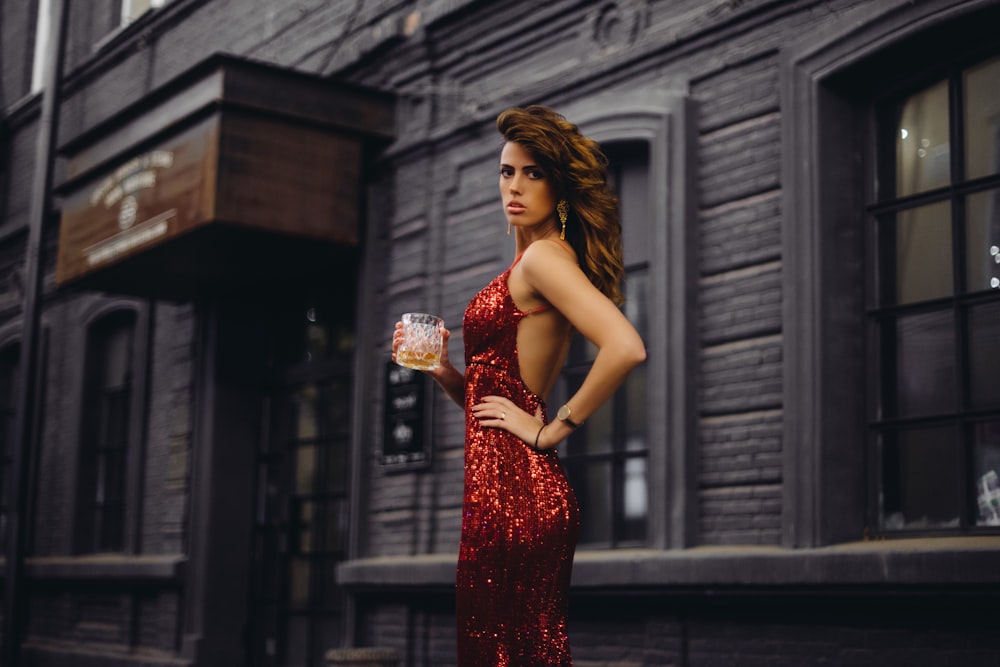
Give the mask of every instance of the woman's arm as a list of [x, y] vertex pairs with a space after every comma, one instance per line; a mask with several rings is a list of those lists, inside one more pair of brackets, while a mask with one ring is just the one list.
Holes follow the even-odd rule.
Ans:
[[[538, 298], [551, 304], [583, 335], [599, 349], [594, 362], [579, 389], [566, 401], [572, 412], [572, 420], [578, 424], [585, 421], [612, 396], [631, 370], [646, 359], [645, 347], [638, 333], [616, 305], [589, 281], [569, 254], [555, 242], [535, 241], [524, 253], [517, 267], [522, 270], [519, 277]], [[571, 434], [574, 428], [557, 418], [543, 427], [540, 411], [532, 416], [504, 396], [487, 396], [471, 408], [473, 413], [483, 426], [504, 429], [540, 450], [552, 448]]]
[[465, 405], [464, 376], [450, 363], [446, 366], [443, 364], [436, 369], [428, 372], [435, 381], [458, 406], [464, 409]]
[[[553, 242], [541, 241], [532, 244], [525, 252], [520, 263], [523, 277], [528, 285], [570, 321], [572, 325], [598, 349], [594, 362], [579, 388], [566, 402], [572, 411], [572, 420], [576, 423], [583, 423], [610, 398], [626, 378], [630, 371], [646, 359], [645, 346], [639, 334], [615, 304], [593, 285], [566, 251]], [[567, 437], [574, 429], [561, 420], [554, 420], [539, 436], [538, 448], [543, 449], [554, 446]]]
[[[432, 378], [458, 406], [464, 409], [464, 375], [456, 369], [450, 361], [450, 357], [448, 352], [450, 335], [450, 331], [442, 326], [442, 353], [439, 367], [431, 371], [426, 371]], [[392, 359], [395, 363], [397, 349], [402, 341], [402, 322], [397, 322], [394, 329], [392, 344]]]

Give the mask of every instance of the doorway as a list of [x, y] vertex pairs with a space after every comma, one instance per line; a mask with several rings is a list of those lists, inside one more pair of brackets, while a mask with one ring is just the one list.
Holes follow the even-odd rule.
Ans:
[[253, 667], [321, 667], [326, 650], [341, 646], [345, 628], [343, 591], [337, 586], [335, 568], [347, 555], [351, 457], [351, 423], [355, 330], [354, 273], [350, 279], [323, 282], [350, 288], [339, 291], [304, 290], [300, 297], [283, 296], [270, 323], [273, 351], [261, 425], [262, 438], [257, 455], [257, 474], [251, 561], [249, 651]]

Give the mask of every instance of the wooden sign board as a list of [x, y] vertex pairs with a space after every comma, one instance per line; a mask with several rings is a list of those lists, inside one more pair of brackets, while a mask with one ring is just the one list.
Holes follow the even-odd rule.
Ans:
[[365, 151], [374, 138], [384, 143], [392, 107], [384, 96], [310, 76], [223, 57], [217, 56], [62, 148], [68, 158], [68, 180], [57, 188], [63, 201], [55, 281], [60, 284], [156, 296], [190, 297], [192, 292], [223, 285], [243, 287], [323, 265], [359, 243]]
[[57, 284], [63, 284], [127, 259], [206, 225], [220, 224], [354, 245], [358, 244], [361, 154], [360, 142], [318, 129], [236, 114], [226, 117], [219, 111], [155, 147], [128, 158], [66, 197], [63, 207], [56, 274]]

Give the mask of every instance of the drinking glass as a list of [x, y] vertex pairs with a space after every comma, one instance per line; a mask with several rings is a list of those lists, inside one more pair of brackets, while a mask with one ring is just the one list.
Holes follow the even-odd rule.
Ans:
[[432, 370], [437, 368], [440, 364], [442, 348], [442, 319], [433, 315], [422, 313], [406, 313], [402, 315], [403, 331], [403, 338], [396, 352], [396, 363], [402, 366], [420, 370]]

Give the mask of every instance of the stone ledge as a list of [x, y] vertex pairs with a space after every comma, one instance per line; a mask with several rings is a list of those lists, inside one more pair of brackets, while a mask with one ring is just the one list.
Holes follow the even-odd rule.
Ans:
[[330, 649], [325, 655], [326, 667], [396, 667], [399, 663], [399, 657], [396, 649], [372, 647], [360, 647], [354, 648]]
[[[572, 585], [575, 590], [619, 588], [745, 586], [781, 587], [855, 585], [929, 586], [944, 585], [1000, 586], [1000, 537], [986, 537], [873, 541], [810, 549], [786, 549], [779, 547], [701, 547], [672, 551], [640, 549], [577, 552], [574, 562]], [[342, 563], [338, 569], [339, 582], [349, 589], [421, 589], [453, 587], [457, 553], [427, 555], [366, 558]]]
[[179, 582], [182, 578], [186, 557], [180, 554], [162, 555], [154, 556], [148, 555], [132, 556], [112, 554], [71, 557], [30, 557], [25, 560], [25, 571], [28, 577], [33, 580], [126, 581], [146, 581]]

